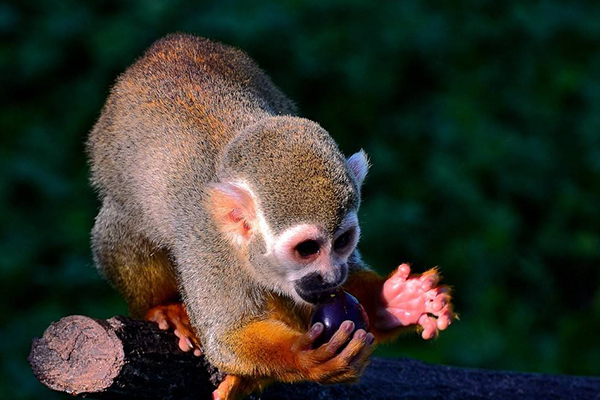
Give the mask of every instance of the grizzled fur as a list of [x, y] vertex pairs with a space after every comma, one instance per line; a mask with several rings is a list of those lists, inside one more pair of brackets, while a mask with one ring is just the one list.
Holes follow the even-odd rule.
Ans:
[[220, 232], [206, 205], [212, 187], [216, 182], [242, 180], [251, 188], [274, 235], [299, 222], [319, 222], [331, 234], [347, 212], [359, 208], [359, 184], [347, 168], [345, 159], [325, 130], [313, 122], [296, 117], [294, 104], [284, 96], [250, 58], [240, 51], [205, 39], [184, 35], [171, 35], [158, 42], [117, 80], [87, 143], [92, 172], [92, 181], [103, 202], [93, 232], [93, 251], [97, 267], [124, 295], [134, 315], [140, 316], [153, 306], [182, 298], [207, 356], [215, 364], [224, 368], [236, 358], [223, 342], [225, 333], [264, 312], [270, 298], [286, 295], [259, 277], [247, 266], [265, 245], [262, 237], [256, 234], [248, 248], [254, 249], [247, 256], [232, 250], [232, 244]]
[[312, 121], [295, 117], [265, 118], [241, 132], [228, 146], [219, 172], [220, 177], [231, 175], [242, 178], [250, 184], [261, 201], [260, 206], [270, 226], [278, 233], [291, 226], [301, 223], [330, 223], [325, 228], [332, 234], [348, 211], [358, 209], [359, 199], [359, 190], [353, 178], [346, 167], [346, 160], [339, 151], [336, 144], [324, 129]]

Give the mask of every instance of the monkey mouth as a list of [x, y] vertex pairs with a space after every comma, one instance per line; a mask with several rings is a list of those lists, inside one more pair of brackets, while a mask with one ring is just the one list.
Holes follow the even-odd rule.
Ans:
[[303, 285], [301, 280], [296, 282], [295, 287], [296, 292], [301, 299], [311, 304], [316, 304], [330, 298], [331, 295], [338, 290], [343, 283], [345, 283], [347, 276], [347, 270], [343, 268], [340, 278], [336, 282], [330, 283], [326, 283], [316, 286], [311, 287], [307, 285]]
[[305, 292], [298, 288], [294, 289], [300, 298], [308, 303], [313, 304], [320, 303], [331, 297], [331, 295], [337, 291], [339, 284], [335, 287], [323, 291], [313, 292]]

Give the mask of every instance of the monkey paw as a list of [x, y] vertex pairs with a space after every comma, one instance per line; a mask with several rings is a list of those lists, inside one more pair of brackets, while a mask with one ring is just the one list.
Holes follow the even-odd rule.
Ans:
[[156, 306], [150, 309], [145, 315], [145, 319], [151, 321], [156, 322], [161, 330], [173, 329], [175, 334], [179, 339], [178, 345], [182, 351], [187, 352], [193, 350], [194, 356], [201, 356], [202, 354], [200, 343], [193, 331], [188, 315], [182, 303], [174, 303], [170, 304]]
[[212, 394], [212, 400], [228, 400], [243, 399], [253, 392], [261, 389], [266, 380], [261, 381], [259, 378], [242, 377], [233, 375], [227, 375]]
[[421, 336], [426, 340], [435, 337], [440, 330], [445, 330], [455, 317], [451, 301], [450, 287], [443, 285], [438, 286], [440, 277], [436, 268], [432, 269], [420, 275], [409, 276], [411, 271], [409, 265], [403, 263], [392, 276], [384, 282], [381, 298], [381, 303], [377, 313], [378, 318], [375, 322], [375, 328], [383, 330], [388, 330], [403, 326], [416, 325], [422, 328]]

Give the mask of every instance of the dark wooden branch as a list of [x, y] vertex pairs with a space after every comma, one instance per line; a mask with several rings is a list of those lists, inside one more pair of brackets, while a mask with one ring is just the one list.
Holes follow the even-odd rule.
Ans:
[[[159, 330], [153, 323], [117, 317], [104, 321], [82, 316], [70, 316], [52, 324], [45, 332], [42, 338], [34, 340], [29, 360], [35, 375], [42, 383], [52, 389], [84, 397], [104, 399], [208, 399], [222, 376], [202, 358], [181, 352], [177, 346], [177, 340], [172, 333]], [[487, 399], [504, 400], [557, 399], [600, 400], [600, 378], [506, 372], [432, 365], [409, 359], [392, 360], [375, 358], [358, 384], [324, 386], [311, 383], [293, 385], [277, 384], [270, 387], [259, 397], [264, 400], [275, 399], [303, 400], [316, 398], [333, 399], [377, 400], [390, 399], [454, 399], [466, 400]]]
[[220, 380], [218, 372], [207, 364], [203, 357], [199, 358], [179, 350], [176, 338], [172, 332], [162, 331], [154, 323], [122, 317], [116, 317], [106, 320], [99, 320], [83, 316], [68, 316], [48, 327], [41, 339], [34, 339], [29, 358], [35, 376], [44, 384], [54, 390], [87, 397], [111, 399], [210, 399], [212, 391]]

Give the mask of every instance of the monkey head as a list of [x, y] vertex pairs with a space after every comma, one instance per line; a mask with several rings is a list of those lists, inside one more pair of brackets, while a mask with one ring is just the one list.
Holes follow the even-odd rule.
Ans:
[[249, 127], [226, 148], [217, 172], [218, 180], [210, 187], [209, 206], [218, 229], [245, 261], [252, 275], [266, 288], [289, 296], [300, 302], [314, 303], [343, 284], [347, 276], [347, 261], [357, 244], [360, 234], [357, 216], [360, 200], [360, 188], [368, 169], [368, 161], [365, 153], [360, 151], [346, 160], [328, 133], [315, 122], [296, 117], [281, 116], [267, 118]]

